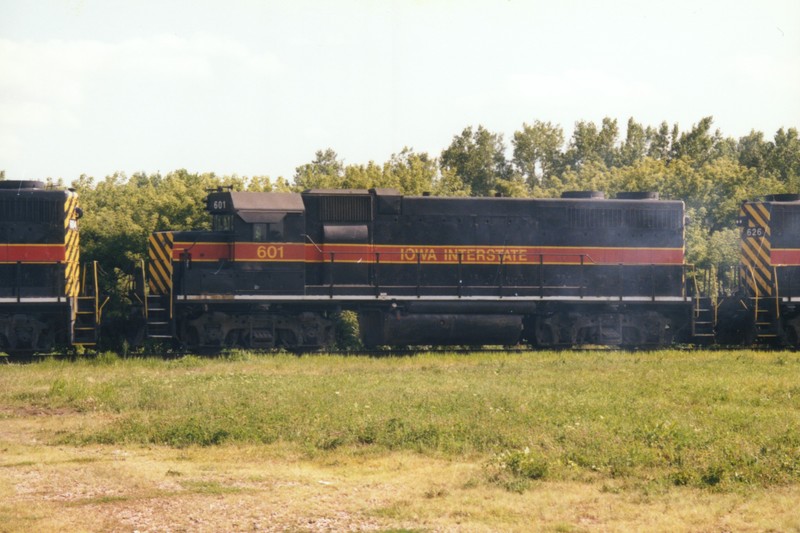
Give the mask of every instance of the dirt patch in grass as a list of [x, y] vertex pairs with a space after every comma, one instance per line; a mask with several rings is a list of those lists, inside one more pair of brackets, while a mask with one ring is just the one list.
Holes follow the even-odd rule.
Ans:
[[522, 494], [505, 490], [485, 481], [485, 463], [481, 458], [438, 459], [405, 452], [370, 454], [340, 450], [309, 461], [290, 446], [231, 446], [177, 449], [163, 447], [47, 446], [3, 442], [6, 452], [0, 477], [0, 531], [368, 531], [407, 530], [420, 531], [594, 531], [646, 530], [651, 531], [788, 531], [800, 528], [794, 504], [800, 499], [800, 487], [786, 487], [742, 493], [716, 493], [683, 487], [652, 494], [620, 484], [536, 481]]

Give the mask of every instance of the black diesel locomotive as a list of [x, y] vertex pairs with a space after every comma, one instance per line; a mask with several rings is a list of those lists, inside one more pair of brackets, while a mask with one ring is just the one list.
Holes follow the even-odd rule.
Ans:
[[343, 310], [356, 311], [365, 345], [512, 345], [523, 342], [538, 347], [562, 347], [585, 344], [621, 346], [661, 346], [711, 335], [710, 312], [687, 286], [688, 267], [684, 260], [684, 202], [659, 200], [655, 193], [624, 193], [607, 200], [599, 193], [567, 193], [559, 199], [411, 197], [388, 189], [363, 190], [310, 190], [301, 194], [216, 191], [209, 193], [206, 206], [213, 219], [212, 231], [157, 232], [150, 238], [150, 260], [138, 286], [147, 337], [176, 339], [189, 349], [217, 349], [224, 347], [311, 349], [334, 343], [333, 313]]
[[96, 265], [89, 265], [82, 278], [80, 263], [78, 220], [81, 214], [74, 191], [45, 187], [41, 181], [0, 181], [0, 352], [22, 355], [49, 351], [57, 346], [77, 345], [94, 346], [96, 342], [100, 311], [96, 287]]
[[725, 344], [740, 344], [749, 345], [754, 343], [783, 346], [800, 346], [800, 194], [777, 194], [765, 196], [763, 200], [743, 202], [737, 223], [741, 228], [739, 273], [739, 291], [733, 296], [723, 301], [719, 308], [719, 322], [717, 328], [718, 341]]

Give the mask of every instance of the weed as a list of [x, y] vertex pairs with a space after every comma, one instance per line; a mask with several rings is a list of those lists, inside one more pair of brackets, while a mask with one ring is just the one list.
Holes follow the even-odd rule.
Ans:
[[240, 493], [245, 490], [240, 487], [225, 485], [219, 482], [215, 481], [199, 480], [201, 481], [187, 481], [181, 482], [181, 486], [186, 489], [197, 494], [214, 495], [219, 495], [236, 493]]
[[702, 483], [708, 486], [713, 487], [721, 483], [725, 472], [721, 466], [717, 465], [714, 465], [707, 467], [700, 477]]
[[668, 477], [672, 484], [676, 486], [686, 486], [694, 484], [695, 478], [694, 473], [687, 469], [680, 469], [669, 474]]
[[532, 480], [538, 480], [544, 478], [547, 473], [548, 467], [546, 459], [538, 454], [532, 452], [527, 446], [524, 450], [506, 450], [496, 455], [487, 465], [488, 479], [491, 483], [495, 483], [511, 492], [521, 493], [528, 489]]
[[96, 366], [109, 366], [117, 364], [120, 360], [120, 356], [113, 352], [103, 352], [98, 354], [94, 357], [88, 360], [89, 364]]
[[431, 499], [446, 497], [449, 493], [447, 489], [443, 487], [434, 487], [425, 491], [424, 496], [427, 499]]

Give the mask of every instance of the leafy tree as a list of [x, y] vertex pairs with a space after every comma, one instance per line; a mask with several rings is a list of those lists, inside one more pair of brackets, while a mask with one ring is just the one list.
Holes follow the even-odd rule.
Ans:
[[538, 184], [546, 186], [546, 182], [558, 169], [560, 163], [561, 153], [564, 143], [564, 135], [561, 127], [555, 126], [549, 122], [542, 122], [537, 120], [531, 125], [524, 123], [521, 131], [515, 132], [512, 142], [513, 148], [513, 157], [512, 161], [515, 171], [520, 174], [530, 187]]
[[647, 151], [647, 155], [652, 158], [660, 160], [669, 160], [672, 152], [672, 148], [673, 136], [670, 135], [670, 128], [666, 121], [663, 121], [657, 130], [649, 127], [645, 130], [649, 146]]
[[606, 117], [602, 122], [600, 130], [593, 122], [578, 121], [575, 125], [575, 129], [563, 159], [564, 166], [574, 169], [579, 169], [583, 164], [602, 162], [607, 168], [615, 165], [618, 153], [616, 145], [619, 133], [617, 121]]
[[[276, 185], [273, 184], [269, 176], [254, 176], [249, 179], [245, 190], [252, 192], [271, 192], [276, 191]], [[280, 181], [283, 178], [279, 178]]]
[[771, 148], [770, 143], [764, 141], [764, 133], [751, 130], [750, 134], [739, 139], [737, 146], [738, 161], [742, 165], [749, 168], [753, 168], [760, 172], [764, 171], [766, 165], [766, 161]]
[[464, 183], [454, 169], [443, 169], [439, 178], [434, 183], [432, 194], [439, 196], [451, 196], [455, 197], [470, 196], [472, 192], [469, 185]]
[[692, 161], [696, 166], [700, 166], [708, 162], [714, 158], [717, 139], [709, 133], [713, 121], [713, 117], [709, 116], [702, 119], [687, 132], [682, 133], [678, 139], [673, 142], [673, 157], [678, 158], [685, 157]]
[[800, 139], [798, 139], [798, 130], [790, 127], [787, 131], [782, 128], [776, 132], [773, 143], [766, 158], [766, 168], [782, 182], [791, 184], [793, 191], [800, 192], [798, 181], [798, 176], [800, 176]]
[[712, 152], [712, 159], [723, 158], [738, 159], [738, 144], [735, 138], [729, 137], [724, 137], [719, 129], [716, 129], [714, 136], [714, 146]]
[[390, 160], [385, 163], [383, 168], [384, 176], [384, 186], [397, 188], [405, 194], [412, 195], [419, 195], [424, 192], [432, 190], [437, 176], [437, 161], [426, 153], [415, 153], [412, 148], [404, 147], [400, 154], [392, 154]]
[[494, 191], [496, 195], [507, 197], [512, 197], [523, 198], [528, 197], [528, 187], [520, 175], [516, 174], [508, 179], [498, 179], [495, 183]]
[[610, 169], [610, 178], [607, 193], [612, 194], [627, 191], [656, 191], [663, 194], [665, 190], [664, 185], [671, 177], [671, 170], [668, 166], [666, 161], [649, 157], [645, 157], [630, 165]]
[[633, 118], [629, 118], [627, 125], [626, 138], [619, 151], [619, 155], [617, 163], [622, 166], [632, 165], [638, 162], [646, 155], [648, 148], [648, 137], [645, 128], [640, 124], [635, 122]]
[[384, 180], [383, 168], [371, 160], [367, 165], [349, 165], [344, 168], [344, 175], [340, 187], [346, 189], [368, 189], [374, 187], [381, 187]]
[[345, 169], [343, 164], [334, 150], [329, 148], [325, 150], [320, 150], [315, 153], [315, 158], [312, 162], [296, 168], [294, 179], [296, 187], [300, 190], [322, 188], [344, 188]]
[[610, 191], [610, 173], [601, 160], [589, 160], [578, 167], [577, 170], [568, 169], [562, 173], [557, 177], [553, 177], [550, 181], [550, 187], [543, 189], [534, 188], [534, 196], [541, 197], [557, 197], [566, 191], [575, 191], [580, 190], [587, 191], [591, 190], [600, 191]]
[[454, 137], [449, 147], [442, 152], [440, 162], [442, 170], [453, 170], [458, 176], [470, 189], [473, 196], [484, 196], [491, 195], [495, 190], [497, 180], [510, 178], [510, 167], [507, 162], [504, 154], [505, 150], [502, 139], [502, 135], [491, 133], [480, 125], [473, 131], [472, 127], [465, 128], [460, 135]]

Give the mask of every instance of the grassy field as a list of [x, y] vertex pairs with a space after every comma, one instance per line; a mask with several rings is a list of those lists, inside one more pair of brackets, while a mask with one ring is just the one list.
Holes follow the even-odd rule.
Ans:
[[239, 352], [217, 359], [121, 359], [109, 354], [78, 362], [52, 361], [0, 367], [0, 531], [53, 530], [257, 530], [582, 531], [587, 530], [800, 531], [796, 502], [800, 500], [800, 354], [790, 352], [672, 351], [644, 352], [585, 351], [419, 355], [411, 357], [253, 355]]

